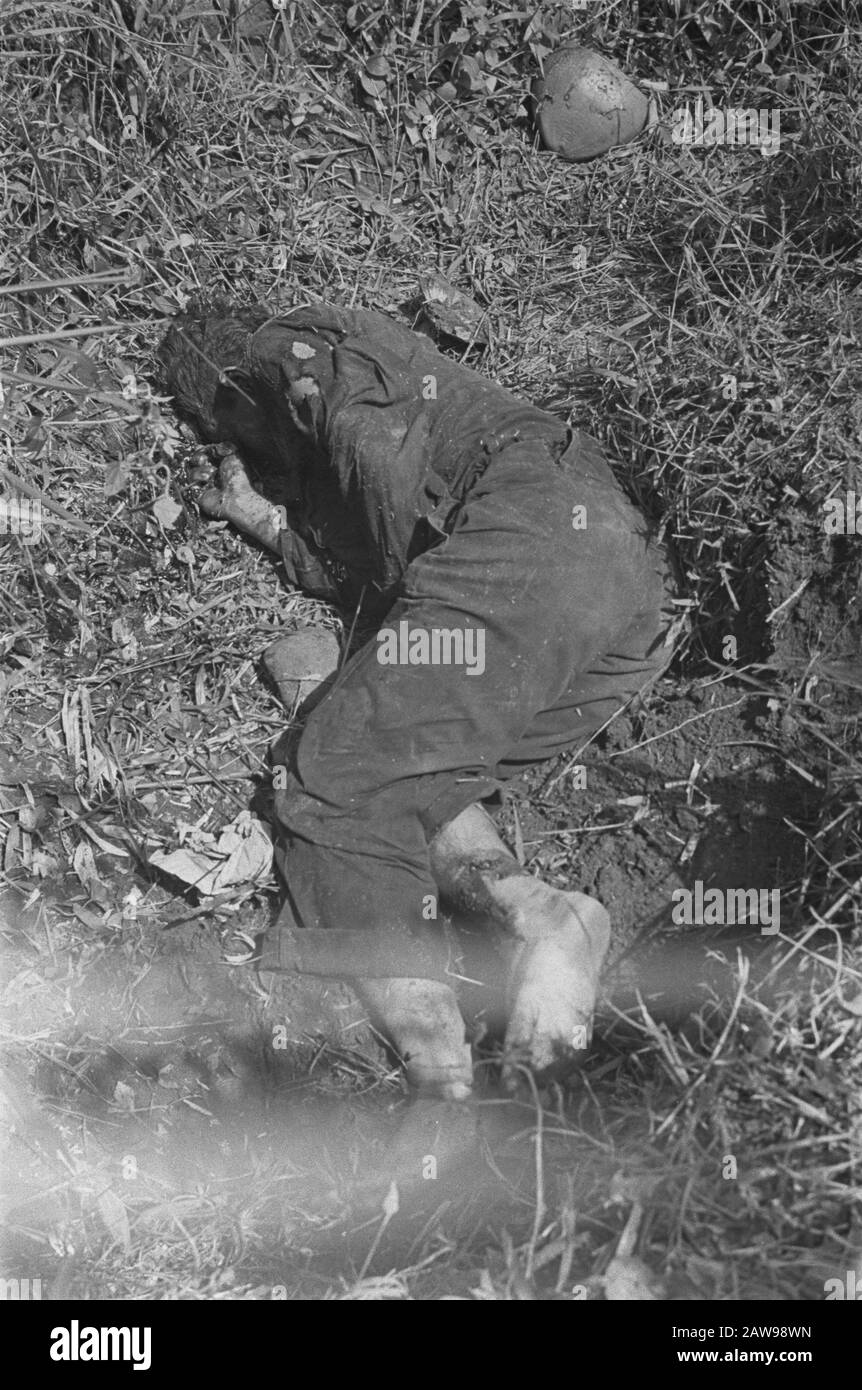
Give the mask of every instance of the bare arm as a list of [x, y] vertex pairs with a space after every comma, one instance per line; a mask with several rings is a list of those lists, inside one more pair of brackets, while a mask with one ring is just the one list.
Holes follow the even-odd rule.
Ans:
[[235, 454], [229, 454], [221, 462], [219, 473], [221, 487], [207, 489], [200, 497], [201, 508], [208, 516], [229, 521], [240, 530], [282, 557], [289, 582], [311, 596], [332, 602], [339, 602], [341, 598], [338, 582], [325, 557], [288, 526], [284, 509], [272, 504], [252, 487], [243, 464]]

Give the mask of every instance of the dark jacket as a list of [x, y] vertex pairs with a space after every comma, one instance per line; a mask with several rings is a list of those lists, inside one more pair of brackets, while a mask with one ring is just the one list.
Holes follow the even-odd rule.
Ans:
[[562, 449], [569, 433], [557, 418], [517, 398], [484, 376], [445, 357], [423, 336], [378, 313], [311, 306], [268, 321], [250, 337], [246, 353], [246, 369], [280, 442], [285, 466], [302, 454], [296, 435], [313, 448], [313, 464], [302, 467], [294, 480], [295, 506], [287, 512], [291, 530], [283, 532], [285, 560], [305, 588], [353, 602], [365, 585], [365, 610], [392, 601], [408, 563], [445, 535], [447, 520], [489, 458], [510, 440], [541, 438]]
[[[171, 331], [162, 350], [168, 385], [204, 433], [262, 453], [276, 463], [285, 492], [288, 527], [281, 534], [287, 575], [308, 593], [353, 607], [360, 599], [367, 617], [390, 606], [410, 561], [439, 542], [473, 482], [500, 450], [515, 441], [543, 440], [556, 460], [569, 447], [566, 460], [610, 498], [623, 498], [597, 442], [571, 431], [555, 416], [521, 400], [485, 376], [440, 354], [428, 339], [378, 312], [311, 305], [267, 319], [265, 308], [179, 321], [185, 332]], [[213, 372], [205, 390], [205, 355], [243, 386], [240, 393], [222, 391]], [[206, 351], [188, 345], [192, 333]]]

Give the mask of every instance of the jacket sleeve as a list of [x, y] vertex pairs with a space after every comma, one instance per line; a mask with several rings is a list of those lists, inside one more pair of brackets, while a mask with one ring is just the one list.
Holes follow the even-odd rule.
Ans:
[[326, 602], [343, 604], [347, 596], [344, 576], [339, 573], [339, 567], [312, 543], [308, 542], [288, 526], [282, 530], [279, 537], [283, 564], [289, 582], [310, 596]]
[[[394, 593], [413, 554], [427, 543], [421, 521], [447, 497], [447, 490], [433, 464], [430, 441], [434, 394], [428, 368], [445, 369], [444, 360], [435, 353], [429, 363], [425, 341], [404, 327], [372, 311], [338, 311], [322, 324], [323, 331], [335, 337], [331, 361], [332, 377], [315, 426], [327, 452], [342, 505], [363, 538], [365, 553], [375, 555], [375, 586], [382, 596]], [[318, 314], [309, 327], [321, 328]]]

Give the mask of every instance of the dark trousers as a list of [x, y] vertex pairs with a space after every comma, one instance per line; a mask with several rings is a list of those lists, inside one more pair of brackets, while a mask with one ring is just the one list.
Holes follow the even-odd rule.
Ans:
[[[415, 656], [434, 629], [465, 634], [465, 664], [445, 664], [445, 639], [438, 652], [441, 664], [384, 664], [381, 640], [369, 642], [343, 669], [335, 685], [309, 717], [285, 788], [276, 797], [287, 898], [279, 925], [401, 932], [423, 929], [437, 891], [429, 867], [428, 842], [438, 828], [522, 770], [582, 744], [667, 665], [671, 590], [666, 557], [649, 537], [644, 520], [625, 499], [598, 451], [587, 457], [574, 445], [557, 462], [547, 444], [540, 440], [507, 444], [469, 489], [444, 540], [409, 564], [402, 592], [382, 627], [391, 653], [410, 654], [403, 635], [409, 632]], [[479, 633], [484, 634], [484, 669], [479, 672]]]

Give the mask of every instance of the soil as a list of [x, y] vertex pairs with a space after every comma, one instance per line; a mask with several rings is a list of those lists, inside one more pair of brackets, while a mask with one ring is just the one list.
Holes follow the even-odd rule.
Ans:
[[[614, 938], [606, 976], [607, 999], [623, 999], [633, 980], [649, 980], [652, 999], [679, 991], [679, 938], [691, 948], [692, 977], [702, 983], [708, 934], [702, 926], [675, 927], [670, 914], [672, 892], [701, 882], [710, 887], [782, 887], [785, 913], [802, 913], [797, 887], [810, 869], [804, 831], [822, 820], [824, 791], [794, 769], [794, 728], [769, 710], [766, 697], [708, 677], [697, 682], [663, 679], [642, 705], [618, 718], [596, 746], [535, 771], [508, 789], [497, 821], [511, 844], [521, 842], [526, 865], [557, 884], [596, 895], [612, 915]], [[164, 893], [167, 911], [152, 917], [133, 946], [110, 930], [87, 947], [71, 988], [61, 990], [43, 966], [41, 983], [19, 991], [13, 1011], [16, 1029], [56, 1028], [80, 1061], [58, 1067], [46, 1062], [38, 1086], [46, 1101], [72, 1101], [89, 1116], [116, 1111], [119, 1086], [127, 1116], [174, 1109], [187, 1101], [206, 1110], [300, 1077], [311, 1047], [356, 1052], [379, 1064], [382, 1051], [348, 985], [287, 976], [277, 979], [266, 999], [250, 966], [226, 966], [220, 934], [207, 919], [173, 927], [166, 918], [178, 915], [176, 900]], [[18, 946], [3, 961], [7, 979], [22, 982], [35, 923], [16, 897], [6, 896], [8, 930]], [[834, 634], [832, 650], [824, 645], [824, 661], [846, 662], [847, 621], [810, 595], [797, 626]], [[62, 769], [45, 753], [32, 756], [25, 772], [48, 796]], [[267, 928], [277, 908], [273, 901], [246, 907], [241, 926], [250, 936]], [[46, 898], [58, 904], [82, 898], [77, 880], [47, 885]], [[157, 799], [154, 820], [169, 822], [180, 810], [166, 794]], [[465, 1007], [493, 1013], [493, 1002], [466, 992]], [[586, 769], [586, 787], [571, 791], [573, 761]], [[271, 1047], [272, 1028], [281, 1028], [279, 1051]], [[53, 927], [55, 948], [61, 946], [62, 925]], [[195, 1126], [194, 1110], [184, 1109], [183, 1120]]]

